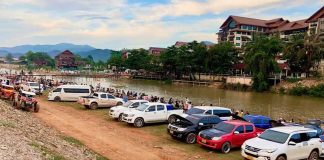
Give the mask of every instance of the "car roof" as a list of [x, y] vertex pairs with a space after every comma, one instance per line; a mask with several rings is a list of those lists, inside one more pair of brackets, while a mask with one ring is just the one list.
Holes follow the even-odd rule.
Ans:
[[196, 117], [200, 119], [206, 117], [208, 117], [217, 118], [215, 117], [219, 118], [219, 116], [215, 115], [199, 114], [193, 114], [188, 116]]
[[32, 95], [34, 96], [37, 95], [33, 92], [30, 92], [26, 91], [25, 92], [24, 90], [20, 92], [28, 95]]
[[317, 131], [315, 130], [310, 128], [306, 128], [302, 126], [283, 126], [279, 127], [271, 128], [270, 130], [276, 131], [289, 134], [296, 132], [309, 131]]
[[90, 89], [90, 86], [88, 85], [61, 85], [56, 88], [83, 88]]
[[149, 105], [166, 105], [164, 103], [156, 102], [150, 102], [145, 104]]
[[244, 121], [238, 120], [231, 120], [227, 121], [223, 121], [226, 123], [236, 125], [254, 125], [252, 123]]
[[258, 118], [271, 119], [271, 118], [266, 116], [260, 115], [248, 114], [250, 115], [244, 115], [243, 119], [245, 117]]
[[227, 110], [231, 111], [231, 109], [223, 107], [215, 106], [194, 106], [193, 108], [203, 109], [204, 110], [212, 109], [215, 110], [213, 109], [220, 110]]
[[135, 102], [150, 102], [146, 100], [128, 100], [134, 103]]

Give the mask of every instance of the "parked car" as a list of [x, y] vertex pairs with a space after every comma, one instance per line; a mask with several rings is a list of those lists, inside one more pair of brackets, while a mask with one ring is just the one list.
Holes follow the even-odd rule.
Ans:
[[200, 114], [202, 115], [190, 115], [185, 117], [185, 118], [180, 116], [176, 116], [177, 118], [176, 122], [169, 124], [167, 128], [168, 133], [173, 137], [178, 139], [183, 140], [187, 143], [190, 144], [196, 143], [196, 138], [199, 132], [203, 130], [211, 128], [222, 121], [218, 116]]
[[257, 135], [263, 132], [263, 130], [259, 129], [256, 128], [252, 123], [243, 121], [236, 120], [232, 120], [230, 121], [225, 121], [218, 124], [214, 127], [214, 128], [202, 131], [198, 134], [197, 141], [200, 145], [213, 149], [219, 150], [224, 153], [229, 153], [232, 147], [233, 148], [238, 148], [247, 140], [259, 136]]
[[95, 109], [105, 107], [111, 107], [119, 105], [123, 105], [124, 103], [124, 102], [122, 98], [118, 98], [108, 93], [101, 92], [97, 92], [89, 96], [83, 96], [79, 97], [78, 103], [84, 106], [85, 106], [86, 109]]
[[130, 124], [134, 124], [135, 127], [143, 127], [145, 123], [150, 123], [165, 122], [169, 121], [170, 122], [174, 122], [176, 118], [176, 115], [180, 115], [184, 112], [183, 111], [182, 109], [173, 109], [173, 106], [169, 104], [157, 103], [146, 103], [133, 110], [127, 111], [125, 111], [122, 117], [123, 121], [128, 123]]
[[216, 115], [220, 117], [221, 120], [231, 120], [232, 118], [232, 114], [231, 109], [222, 107], [210, 106], [196, 106], [188, 110], [185, 114], [189, 115], [198, 114]]
[[79, 97], [82, 96], [88, 96], [91, 94], [91, 90], [90, 86], [86, 85], [61, 85], [49, 93], [48, 98], [48, 100], [53, 101], [59, 102], [62, 101], [78, 101]]
[[22, 84], [21, 85], [21, 86], [24, 91], [33, 92], [36, 94], [42, 94], [43, 90], [43, 85], [38, 83], [39, 82], [27, 82]]
[[324, 135], [321, 135], [320, 137], [322, 145], [322, 152], [320, 156], [322, 158], [324, 158]]
[[8, 99], [10, 100], [14, 100], [15, 95], [15, 91], [13, 86], [7, 85], [3, 84], [5, 85], [1, 85], [0, 90], [0, 98]]
[[316, 160], [322, 153], [322, 144], [316, 130], [299, 126], [286, 126], [282, 127], [277, 127], [269, 129], [264, 132], [258, 137], [248, 140], [242, 145], [242, 149], [241, 153], [244, 158], [249, 159], [257, 159], [280, 160], [296, 160], [303, 159]]
[[132, 109], [134, 109], [138, 107], [143, 104], [150, 102], [146, 100], [130, 100], [128, 101], [122, 105], [117, 106], [110, 108], [109, 112], [109, 116], [115, 119], [118, 119], [118, 121], [122, 121], [122, 116], [123, 112], [128, 111]]
[[256, 126], [254, 127], [265, 129], [272, 128], [271, 122], [271, 118], [266, 116], [258, 115], [247, 115], [243, 116], [243, 118], [244, 119], [249, 122], [253, 123]]
[[16, 95], [14, 99], [13, 100], [13, 107], [15, 107], [17, 109], [22, 109], [28, 111], [32, 111], [36, 113], [39, 111], [40, 107], [38, 103], [36, 98], [35, 97], [36, 94], [33, 92], [29, 92], [21, 90], [21, 92], [20, 90], [17, 97]]

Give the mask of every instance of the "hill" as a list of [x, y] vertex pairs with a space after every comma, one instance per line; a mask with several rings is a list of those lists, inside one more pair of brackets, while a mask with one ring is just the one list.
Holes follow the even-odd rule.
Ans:
[[76, 54], [77, 54], [84, 58], [87, 57], [89, 56], [87, 55], [91, 55], [93, 57], [94, 61], [98, 62], [100, 60], [104, 62], [106, 62], [111, 56], [111, 52], [113, 52], [109, 49], [96, 49], [94, 50], [93, 50], [85, 52], [76, 52]]

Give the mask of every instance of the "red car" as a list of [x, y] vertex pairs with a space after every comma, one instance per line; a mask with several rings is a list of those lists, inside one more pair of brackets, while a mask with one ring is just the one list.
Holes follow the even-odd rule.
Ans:
[[233, 148], [238, 148], [247, 140], [256, 137], [261, 133], [263, 132], [263, 130], [256, 128], [252, 123], [243, 121], [236, 120], [233, 120], [229, 121], [224, 121], [216, 125], [214, 128], [201, 131], [198, 135], [197, 138], [197, 143], [203, 146], [213, 149], [219, 150], [223, 152], [224, 153], [229, 153], [232, 147]]

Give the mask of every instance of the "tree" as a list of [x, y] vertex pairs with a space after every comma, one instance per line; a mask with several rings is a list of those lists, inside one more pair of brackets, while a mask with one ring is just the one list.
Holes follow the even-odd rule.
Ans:
[[125, 62], [127, 67], [127, 68], [132, 69], [137, 69], [135, 70], [143, 69], [148, 70], [150, 69], [150, 65], [152, 57], [152, 56], [149, 55], [147, 50], [143, 49], [136, 49], [128, 51], [131, 53], [128, 57]]
[[55, 67], [55, 63], [54, 59], [47, 54], [48, 53], [40, 52], [33, 52], [29, 51], [24, 55], [19, 58], [21, 60], [27, 61], [27, 66], [29, 69], [38, 68], [46, 67], [53, 68]]
[[120, 53], [121, 52], [113, 52], [110, 58], [110, 59], [107, 60], [107, 64], [109, 64], [111, 66], [116, 66], [118, 68], [123, 67], [125, 66], [124, 61]]
[[260, 35], [254, 35], [252, 41], [246, 44], [245, 49], [244, 47], [245, 54], [244, 56], [245, 62], [247, 66], [247, 70], [251, 71], [253, 79], [253, 82], [252, 87], [254, 90], [259, 92], [264, 91], [269, 89], [268, 76], [269, 78], [270, 73], [277, 72], [279, 70], [277, 62], [275, 61], [275, 57], [278, 53], [282, 51], [282, 44], [281, 40], [275, 37], [267, 37]]
[[6, 60], [9, 64], [12, 63], [13, 59], [13, 57], [11, 53], [8, 53], [6, 56]]

